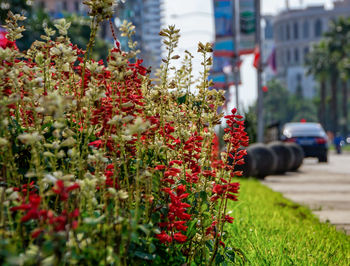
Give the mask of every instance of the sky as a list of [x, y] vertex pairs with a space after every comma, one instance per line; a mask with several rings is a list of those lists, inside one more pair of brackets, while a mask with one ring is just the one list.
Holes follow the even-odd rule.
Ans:
[[[164, 25], [174, 25], [181, 30], [181, 39], [179, 43], [179, 47], [178, 54], [181, 56], [186, 49], [195, 55], [198, 42], [213, 42], [215, 37], [213, 11], [213, 0], [164, 0]], [[246, 107], [252, 104], [256, 99], [257, 92], [256, 77], [256, 71], [252, 64], [253, 60], [253, 55], [243, 57], [241, 72], [242, 85], [239, 88], [239, 101], [240, 105]], [[262, 14], [276, 14], [285, 8], [286, 0], [261, 0]], [[324, 5], [328, 8], [332, 7], [332, 0], [289, 0], [290, 8], [304, 7], [312, 5]], [[194, 72], [200, 72], [200, 58], [195, 57], [194, 62]], [[232, 93], [230, 108], [234, 107], [235, 100], [234, 97], [234, 89], [231, 87], [231, 95]]]

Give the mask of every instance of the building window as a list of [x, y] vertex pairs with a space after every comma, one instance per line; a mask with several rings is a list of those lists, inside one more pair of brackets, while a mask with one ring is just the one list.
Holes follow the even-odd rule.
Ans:
[[308, 21], [304, 21], [303, 26], [303, 38], [305, 39], [309, 38], [309, 23]]
[[63, 4], [62, 2], [56, 2], [56, 10], [55, 11], [59, 13], [62, 12]]
[[282, 51], [279, 51], [277, 54], [277, 59], [276, 57], [277, 61], [277, 67], [278, 69], [283, 67], [283, 55]]
[[294, 61], [297, 65], [299, 62], [299, 52], [298, 48], [295, 48], [294, 53]]
[[322, 33], [322, 21], [319, 19], [318, 18], [315, 22], [315, 37], [321, 37]]
[[298, 39], [299, 37], [299, 26], [297, 22], [295, 22], [293, 26], [294, 35], [294, 39]]
[[65, 11], [69, 10], [68, 9], [67, 1], [63, 1], [63, 10]]
[[284, 41], [284, 33], [283, 28], [281, 25], [279, 28], [279, 39], [280, 41]]
[[286, 26], [286, 40], [290, 40], [290, 26], [288, 23]]
[[266, 23], [264, 31], [265, 35], [265, 39], [269, 39], [272, 40], [273, 38], [273, 29], [272, 24], [270, 20], [266, 19], [265, 22]]
[[80, 11], [79, 8], [79, 1], [75, 1], [74, 4], [74, 6], [75, 12], [79, 12]]
[[286, 59], [288, 65], [291, 61], [291, 52], [288, 48], [287, 53], [287, 61]]
[[309, 53], [309, 47], [305, 47], [303, 51], [304, 62], [308, 61], [307, 60], [307, 57]]

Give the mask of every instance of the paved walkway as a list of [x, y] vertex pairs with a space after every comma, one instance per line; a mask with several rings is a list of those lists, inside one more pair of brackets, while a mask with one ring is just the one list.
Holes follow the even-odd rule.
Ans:
[[262, 183], [268, 186], [274, 190], [282, 193], [287, 198], [298, 203], [309, 206], [321, 221], [328, 221], [336, 226], [339, 230], [345, 230], [350, 236], [350, 153], [338, 155], [331, 153], [329, 159], [329, 163], [325, 163], [320, 164], [314, 159], [305, 159], [303, 165], [297, 173], [288, 173], [284, 175], [268, 176]]

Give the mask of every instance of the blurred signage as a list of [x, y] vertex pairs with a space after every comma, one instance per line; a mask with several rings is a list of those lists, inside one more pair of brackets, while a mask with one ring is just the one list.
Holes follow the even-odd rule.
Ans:
[[[213, 87], [216, 89], [228, 89], [228, 87], [235, 85], [233, 73], [227, 74], [223, 73], [215, 73], [210, 76], [210, 79], [213, 81], [214, 85]], [[240, 77], [241, 76], [238, 76], [239, 84], [241, 84]]]
[[228, 36], [232, 37], [233, 33], [232, 11], [232, 1], [230, 0], [214, 0], [214, 7], [215, 27], [216, 37], [223, 37]]
[[[212, 73], [209, 78], [210, 79], [212, 80], [214, 84], [213, 88], [218, 89], [228, 89], [228, 87], [235, 85], [235, 81], [234, 83], [235, 78], [233, 74], [233, 72], [227, 74], [223, 72], [219, 72], [215, 73]], [[240, 72], [237, 72], [238, 78], [237, 76], [238, 84], [241, 84], [241, 77], [239, 73]]]
[[[233, 56], [234, 45], [233, 36], [234, 31], [233, 28], [233, 9], [232, 5], [234, 0], [214, 0], [214, 6], [215, 28], [216, 38], [214, 50], [214, 54], [217, 54], [219, 56]], [[255, 5], [254, 0], [239, 0], [239, 9], [236, 13], [239, 17], [239, 27], [240, 31], [239, 36], [239, 45], [238, 49], [240, 54], [246, 54], [253, 53], [255, 46]]]
[[228, 57], [232, 57], [234, 54], [234, 42], [232, 37], [222, 37], [220, 38], [216, 38], [216, 40], [214, 46], [214, 54], [215, 56]]
[[240, 42], [239, 49], [241, 54], [253, 53], [255, 46], [255, 30], [256, 24], [255, 1], [253, 0], [240, 0], [239, 13], [239, 18], [240, 38]]
[[255, 5], [254, 0], [239, 0], [239, 10], [236, 10], [235, 15], [233, 15], [233, 0], [214, 0], [214, 6], [215, 28], [216, 37], [214, 47], [214, 58], [211, 79], [213, 80], [215, 88], [227, 88], [228, 86], [233, 84], [231, 76], [224, 73], [223, 70], [227, 65], [232, 65], [235, 47], [234, 38], [233, 20], [235, 16], [239, 16], [238, 22], [239, 34], [239, 40], [238, 51], [240, 55], [245, 54], [253, 53], [255, 46]]

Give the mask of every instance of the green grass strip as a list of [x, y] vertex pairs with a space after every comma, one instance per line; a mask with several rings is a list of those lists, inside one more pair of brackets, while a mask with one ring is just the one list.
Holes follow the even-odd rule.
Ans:
[[[350, 152], [350, 145], [344, 145], [346, 146], [342, 146], [341, 148], [343, 152]], [[336, 150], [334, 145], [330, 145], [329, 148], [331, 151], [335, 151]]]
[[241, 186], [239, 201], [230, 205], [231, 216], [235, 217], [234, 223], [228, 227], [229, 236], [226, 242], [229, 246], [242, 252], [245, 260], [237, 260], [238, 264], [257, 265], [350, 265], [350, 237], [341, 232], [337, 231], [334, 226], [324, 223], [320, 223], [318, 219], [313, 215], [309, 209], [294, 203], [286, 199], [279, 193], [273, 191], [256, 180], [240, 180]]

